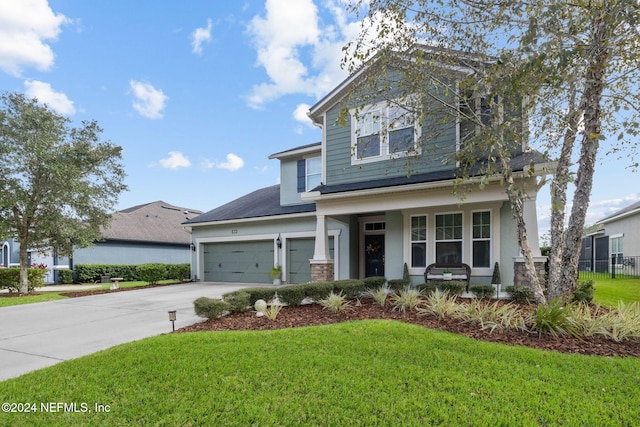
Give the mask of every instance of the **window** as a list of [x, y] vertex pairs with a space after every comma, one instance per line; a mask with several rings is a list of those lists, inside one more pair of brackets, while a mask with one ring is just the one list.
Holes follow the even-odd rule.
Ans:
[[356, 154], [359, 159], [380, 156], [381, 150], [381, 137], [380, 133], [381, 129], [380, 117], [380, 110], [372, 110], [363, 114], [358, 118], [356, 128]]
[[411, 267], [426, 267], [427, 231], [427, 218], [424, 216], [411, 216], [411, 234], [410, 238], [411, 242]]
[[436, 243], [436, 263], [462, 263], [462, 213], [455, 213], [449, 214], [436, 215], [435, 239]]
[[474, 212], [472, 216], [473, 218], [472, 229], [473, 267], [490, 267], [491, 258], [490, 254], [491, 242], [491, 215], [489, 211], [485, 211], [481, 212]]
[[420, 136], [420, 130], [419, 121], [412, 112], [397, 105], [388, 106], [387, 103], [380, 103], [369, 107], [359, 112], [352, 111], [352, 143], [353, 149], [352, 164], [384, 160], [394, 157], [403, 156], [410, 152], [419, 153], [417, 142]]
[[[481, 131], [481, 126], [491, 126], [491, 108], [490, 99], [483, 97], [478, 98], [472, 93], [467, 93], [459, 100], [459, 144], [462, 149], [468, 141], [468, 140], [476, 136]], [[499, 100], [496, 96], [493, 103], [498, 104]]]
[[306, 159], [306, 191], [310, 191], [321, 184], [322, 174], [321, 157], [315, 157]]
[[610, 238], [612, 262], [617, 265], [618, 264], [623, 264], [623, 238], [622, 234], [617, 236], [613, 236]]

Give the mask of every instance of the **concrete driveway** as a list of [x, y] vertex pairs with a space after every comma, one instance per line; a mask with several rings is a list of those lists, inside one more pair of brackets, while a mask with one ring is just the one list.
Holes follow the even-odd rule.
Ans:
[[168, 314], [168, 310], [177, 310], [176, 329], [204, 320], [194, 314], [193, 301], [200, 296], [219, 297], [224, 293], [255, 285], [251, 284], [222, 284], [200, 282], [121, 292], [0, 308], [0, 381], [10, 378], [66, 360], [75, 358], [117, 345], [172, 331], [172, 326]]

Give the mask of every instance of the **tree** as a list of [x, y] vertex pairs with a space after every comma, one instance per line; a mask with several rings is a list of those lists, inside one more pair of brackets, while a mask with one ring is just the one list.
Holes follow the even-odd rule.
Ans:
[[108, 225], [112, 212], [120, 194], [126, 187], [123, 183], [125, 174], [121, 161], [122, 148], [109, 142], [100, 141], [101, 129], [95, 121], [83, 121], [81, 127], [73, 128], [69, 119], [54, 112], [47, 106], [39, 105], [37, 99], [27, 99], [24, 95], [16, 93], [3, 93], [0, 99], [3, 105], [0, 115], [0, 229], [6, 237], [16, 237], [20, 244], [20, 292], [26, 292], [28, 288], [27, 271], [27, 251], [52, 249], [63, 255], [71, 255], [74, 246], [87, 246], [101, 237], [101, 229]]
[[[537, 302], [541, 303], [560, 294], [570, 293], [575, 287], [580, 244], [599, 144], [606, 135], [618, 134], [618, 142], [608, 150], [614, 152], [633, 145], [633, 138], [638, 132], [639, 41], [640, 4], [630, 0], [560, 2], [547, 0], [492, 2], [469, 0], [372, 0], [351, 2], [351, 11], [365, 15], [363, 28], [357, 40], [346, 47], [344, 64], [354, 71], [366, 64], [370, 71], [362, 74], [366, 91], [384, 97], [385, 89], [397, 99], [399, 90], [405, 99], [429, 83], [439, 87], [441, 96], [428, 95], [442, 113], [479, 129], [470, 135], [457, 158], [463, 167], [465, 178], [482, 176], [481, 185], [498, 176], [503, 180], [518, 230], [518, 239]], [[511, 168], [511, 151], [521, 140], [553, 157], [558, 163], [552, 182], [552, 252], [550, 256], [550, 280], [546, 295], [535, 271], [522, 209], [523, 202], [529, 197]], [[522, 132], [522, 124], [511, 120], [504, 112], [517, 107], [518, 97], [513, 94], [524, 94], [521, 113], [530, 120], [527, 132]], [[565, 230], [564, 210], [569, 185], [577, 165], [572, 212]], [[377, 82], [391, 69], [401, 74], [404, 82], [401, 86]], [[473, 72], [468, 75], [457, 75], [452, 70], [462, 64]], [[428, 55], [421, 54], [417, 47], [429, 44]], [[437, 63], [447, 64], [445, 75]], [[483, 117], [483, 111], [490, 111], [490, 121]], [[406, 67], [399, 59], [399, 54], [407, 58]], [[478, 153], [487, 153], [479, 164]], [[473, 108], [484, 102], [489, 108]], [[581, 136], [579, 147], [574, 142]]]

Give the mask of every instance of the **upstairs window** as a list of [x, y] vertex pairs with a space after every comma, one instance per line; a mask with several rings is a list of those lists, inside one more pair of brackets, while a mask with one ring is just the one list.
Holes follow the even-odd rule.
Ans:
[[322, 174], [321, 157], [315, 157], [306, 159], [306, 191], [310, 191], [321, 184]]
[[418, 119], [416, 119], [414, 114], [398, 105], [389, 105], [385, 102], [368, 107], [359, 112], [351, 111], [352, 123], [352, 164], [357, 164], [405, 156], [412, 152], [419, 153], [418, 142], [421, 132]]
[[322, 168], [321, 157], [318, 156], [305, 159], [298, 160], [297, 165], [297, 191], [300, 193], [313, 190], [316, 187], [321, 184], [322, 178]]

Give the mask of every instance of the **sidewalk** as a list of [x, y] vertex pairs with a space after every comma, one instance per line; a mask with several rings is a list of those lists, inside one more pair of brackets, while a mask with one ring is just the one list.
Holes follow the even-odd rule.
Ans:
[[[53, 285], [35, 288], [35, 292], [56, 292], [61, 291], [59, 292], [70, 291], [81, 291], [95, 289], [100, 287], [100, 284], [91, 284], [87, 285]], [[0, 293], [7, 293], [10, 292], [6, 289], [0, 289]]]

